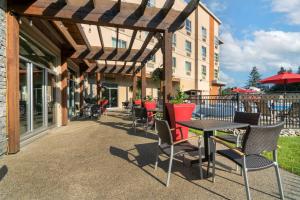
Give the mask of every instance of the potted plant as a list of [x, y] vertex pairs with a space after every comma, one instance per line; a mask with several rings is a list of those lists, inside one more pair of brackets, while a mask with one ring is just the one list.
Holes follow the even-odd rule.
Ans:
[[[137, 80], [137, 86], [136, 90], [137, 88], [136, 93], [136, 98], [132, 99], [132, 100], [135, 105], [139, 105], [140, 106], [142, 105], [141, 94], [141, 80]], [[130, 86], [129, 89], [132, 93], [133, 91], [133, 86]]]
[[[147, 96], [145, 101], [143, 103], [144, 108], [146, 108], [146, 110], [154, 110], [156, 107], [156, 102], [154, 101], [152, 96]], [[151, 112], [149, 112], [147, 113], [148, 117], [148, 121], [152, 121], [153, 119], [153, 113]]]
[[188, 134], [189, 128], [185, 127], [182, 126], [176, 123], [176, 121], [186, 121], [191, 120], [192, 116], [192, 114], [196, 106], [194, 103], [189, 103], [184, 100], [188, 97], [187, 96], [184, 92], [179, 89], [178, 91], [177, 89], [177, 95], [168, 103], [166, 105], [167, 110], [168, 114], [168, 119], [171, 129], [175, 130], [172, 130], [173, 140], [176, 141], [188, 138]]

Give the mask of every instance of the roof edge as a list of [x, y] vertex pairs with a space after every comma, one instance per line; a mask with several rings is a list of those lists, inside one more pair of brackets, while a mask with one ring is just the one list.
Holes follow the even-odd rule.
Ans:
[[212, 11], [207, 8], [207, 6], [205, 6], [205, 4], [200, 1], [199, 0], [199, 5], [209, 14], [220, 24], [222, 24], [222, 22]]

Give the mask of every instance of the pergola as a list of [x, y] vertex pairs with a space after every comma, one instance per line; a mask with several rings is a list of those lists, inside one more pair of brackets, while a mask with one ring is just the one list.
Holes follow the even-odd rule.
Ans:
[[[8, 117], [9, 145], [10, 153], [19, 151], [19, 107], [18, 103], [19, 45], [19, 27], [18, 18], [23, 17], [28, 18], [39, 26], [45, 26], [45, 21], [49, 22], [64, 38], [70, 44], [71, 48], [61, 45], [62, 50], [61, 61], [62, 75], [61, 73], [62, 91], [62, 124], [66, 125], [68, 120], [67, 103], [67, 60], [69, 59], [78, 64], [81, 72], [80, 81], [81, 92], [83, 89], [83, 73], [96, 73], [97, 81], [99, 83], [101, 79], [101, 74], [126, 74], [132, 76], [133, 84], [133, 98], [135, 98], [136, 92], [137, 74], [140, 73], [142, 85], [142, 98], [146, 96], [146, 70], [145, 65], [160, 48], [163, 56], [163, 101], [168, 102], [172, 89], [172, 34], [176, 31], [182, 28], [186, 19], [198, 6], [200, 0], [191, 0], [183, 10], [179, 11], [172, 9], [176, 0], [166, 0], [162, 8], [148, 7], [148, 0], [141, 0], [140, 4], [124, 2], [120, 0], [87, 0], [83, 1], [77, 0], [9, 0], [7, 3], [9, 13], [7, 19], [8, 25], [7, 29], [8, 69], [7, 73], [8, 83]], [[116, 47], [105, 47], [101, 30], [101, 27], [111, 27], [116, 28]], [[100, 42], [100, 46], [91, 46], [81, 24], [96, 25]], [[127, 48], [118, 48], [119, 36], [119, 28], [129, 29], [133, 30], [130, 42]], [[148, 34], [141, 48], [137, 49], [132, 48], [137, 35], [138, 31], [147, 31]], [[155, 37], [157, 42], [152, 49], [147, 48], [149, 43]], [[45, 34], [51, 37], [48, 31], [44, 29]], [[117, 64], [107, 64], [112, 60]], [[100, 59], [104, 64], [99, 64]], [[81, 2], [85, 2], [84, 6]]]

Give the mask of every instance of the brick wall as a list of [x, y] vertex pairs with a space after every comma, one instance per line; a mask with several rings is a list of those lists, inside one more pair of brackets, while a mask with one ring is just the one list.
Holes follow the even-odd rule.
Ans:
[[5, 12], [6, 8], [6, 1], [0, 1], [0, 154], [5, 150], [5, 146], [3, 141], [6, 137], [6, 16]]

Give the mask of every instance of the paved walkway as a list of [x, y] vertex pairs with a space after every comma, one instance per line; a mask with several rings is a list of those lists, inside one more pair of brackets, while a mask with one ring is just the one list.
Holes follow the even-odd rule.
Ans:
[[[230, 173], [219, 164], [215, 184], [207, 180], [199, 180], [197, 167], [188, 168], [183, 166], [181, 162], [175, 161], [170, 187], [165, 187], [167, 163], [165, 158], [161, 157], [161, 161], [157, 172], [153, 170], [156, 136], [152, 133], [146, 134], [140, 131], [133, 133], [128, 117], [115, 113], [115, 117], [110, 116], [104, 117], [99, 121], [83, 121], [71, 122], [69, 126], [52, 130], [45, 136], [26, 146], [16, 155], [5, 156], [0, 159], [0, 199], [93, 199], [216, 199], [245, 199], [245, 194], [242, 177], [235, 173]], [[250, 183], [253, 199], [277, 199], [278, 195], [275, 174], [273, 168], [268, 170], [250, 173]], [[300, 178], [285, 171], [281, 171], [283, 178], [287, 199], [300, 199], [300, 191], [299, 186]], [[219, 162], [234, 167], [231, 163], [217, 156]]]

